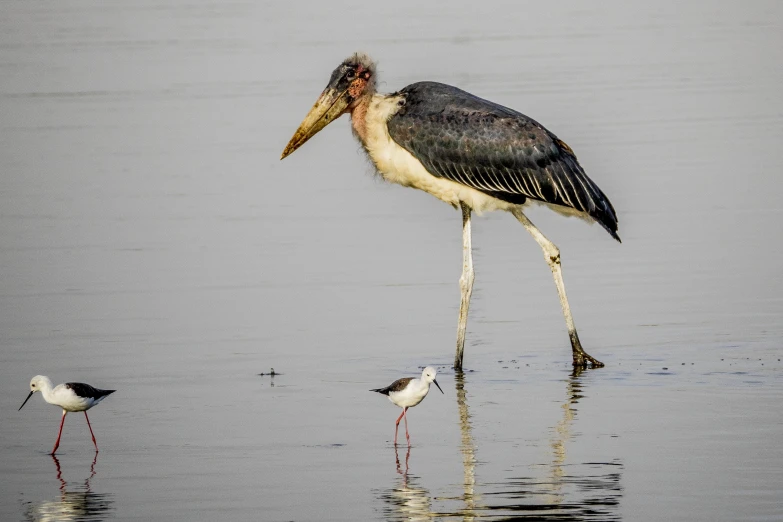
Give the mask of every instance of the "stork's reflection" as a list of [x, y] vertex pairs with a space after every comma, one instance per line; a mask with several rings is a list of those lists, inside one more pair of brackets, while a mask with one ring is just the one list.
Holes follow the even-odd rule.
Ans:
[[561, 404], [562, 416], [559, 422], [553, 427], [550, 442], [550, 446], [552, 450], [552, 460], [550, 470], [550, 481], [546, 484], [550, 489], [550, 502], [555, 504], [563, 501], [562, 491], [565, 475], [565, 466], [567, 455], [567, 443], [572, 437], [572, 430], [576, 414], [576, 406], [582, 397], [582, 384], [580, 380], [580, 376], [584, 369], [580, 368], [574, 368], [570, 378], [566, 380], [566, 400]]
[[96, 453], [89, 469], [89, 474], [84, 480], [70, 484], [65, 480], [62, 468], [59, 460], [55, 455], [51, 455], [55, 466], [57, 480], [59, 481], [59, 497], [53, 500], [49, 500], [33, 503], [27, 508], [25, 520], [34, 521], [82, 521], [86, 522], [104, 520], [110, 517], [113, 510], [112, 494], [102, 494], [92, 492], [91, 480], [96, 474], [96, 468], [98, 453]]
[[[558, 422], [551, 427], [548, 446], [551, 451], [549, 462], [542, 465], [535, 463], [519, 463], [518, 468], [528, 471], [521, 476], [511, 477], [492, 485], [492, 490], [486, 492], [486, 498], [492, 498], [490, 505], [478, 507], [466, 505], [466, 513], [472, 514], [477, 510], [485, 510], [505, 520], [523, 516], [532, 516], [538, 520], [595, 520], [608, 521], [620, 519], [618, 506], [623, 491], [620, 485], [622, 465], [618, 458], [607, 462], [596, 459], [589, 462], [569, 462], [568, 455], [569, 446], [575, 444], [578, 433], [574, 428], [577, 421], [578, 405], [585, 395], [585, 384], [582, 380], [584, 369], [574, 369], [565, 381], [565, 399], [560, 405], [562, 414]], [[474, 477], [474, 470], [466, 465], [466, 476]], [[466, 450], [463, 443], [463, 455]]]
[[476, 447], [473, 439], [471, 417], [468, 406], [467, 391], [465, 387], [464, 372], [456, 372], [455, 377], [455, 384], [459, 416], [460, 436], [461, 434], [460, 448], [463, 464], [463, 484], [464, 520], [472, 520], [475, 515], [476, 504], [478, 499], [475, 493], [476, 480], [475, 476], [476, 456]]

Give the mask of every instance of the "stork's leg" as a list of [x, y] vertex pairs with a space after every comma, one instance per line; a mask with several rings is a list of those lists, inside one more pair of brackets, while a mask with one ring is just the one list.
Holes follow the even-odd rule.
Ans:
[[461, 277], [459, 281], [461, 292], [461, 300], [458, 323], [456, 351], [454, 369], [458, 371], [462, 370], [465, 337], [468, 313], [474, 280], [474, 273], [472, 255], [471, 232], [471, 209], [462, 202], [461, 207], [463, 222], [463, 269]]
[[520, 209], [513, 209], [512, 213], [528, 231], [542, 248], [546, 260], [553, 274], [572, 346], [574, 367], [586, 367], [588, 362], [594, 367], [604, 367], [602, 363], [585, 352], [582, 347], [574, 324], [567, 298], [561, 271], [560, 253], [558, 247], [546, 238], [524, 214]]

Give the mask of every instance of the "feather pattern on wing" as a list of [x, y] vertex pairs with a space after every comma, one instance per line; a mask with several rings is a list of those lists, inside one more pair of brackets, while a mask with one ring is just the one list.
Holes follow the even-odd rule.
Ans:
[[108, 390], [98, 389], [88, 384], [75, 382], [65, 383], [65, 387], [73, 391], [78, 397], [95, 399], [96, 400], [104, 397], [116, 391], [117, 390]]
[[398, 392], [404, 390], [408, 385], [414, 378], [410, 377], [402, 378], [395, 381], [390, 385], [384, 388], [376, 389], [372, 389], [368, 391], [374, 391], [388, 396], [389, 393]]
[[420, 82], [408, 86], [394, 95], [404, 97], [404, 103], [388, 122], [389, 134], [394, 141], [413, 155], [432, 175], [462, 184], [504, 201], [522, 205], [528, 198], [554, 205], [570, 208], [588, 215], [598, 222], [618, 241], [616, 214], [609, 200], [583, 170], [570, 147], [534, 120], [518, 112], [480, 98], [454, 87], [434, 82]]

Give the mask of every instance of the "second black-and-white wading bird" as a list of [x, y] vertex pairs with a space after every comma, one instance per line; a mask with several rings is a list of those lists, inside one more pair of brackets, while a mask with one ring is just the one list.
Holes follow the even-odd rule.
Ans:
[[375, 63], [365, 53], [355, 53], [334, 69], [328, 84], [283, 151], [281, 159], [289, 155], [327, 125], [345, 113], [349, 113], [353, 132], [383, 178], [391, 182], [425, 191], [461, 210], [463, 223], [463, 268], [460, 280], [461, 298], [454, 369], [462, 368], [467, 317], [474, 279], [471, 242], [471, 212], [507, 210], [524, 226], [541, 247], [554, 278], [572, 346], [574, 367], [601, 367], [602, 363], [585, 352], [580, 343], [570, 310], [561, 272], [560, 252], [523, 213], [529, 203], [541, 203], [560, 213], [599, 223], [617, 242], [617, 216], [608, 198], [585, 173], [571, 148], [536, 121], [516, 111], [478, 97], [452, 86], [434, 82], [418, 82], [389, 95], [376, 92], [377, 75]]
[[75, 382], [66, 383], [55, 386], [47, 376], [37, 375], [30, 380], [30, 392], [25, 400], [19, 408], [20, 411], [35, 392], [40, 392], [46, 402], [60, 407], [63, 411], [57, 439], [50, 455], [54, 455], [59, 447], [65, 419], [68, 412], [84, 412], [94, 445], [97, 454], [98, 450], [96, 439], [92, 430], [87, 411], [98, 404], [116, 390], [110, 390], [98, 389], [88, 384]]
[[396, 380], [389, 386], [382, 388], [368, 390], [370, 391], [377, 392], [387, 396], [391, 402], [399, 407], [404, 409], [396, 421], [394, 443], [396, 447], [397, 441], [397, 437], [400, 420], [405, 419], [405, 433], [408, 444], [410, 447], [410, 436], [408, 430], [406, 411], [411, 407], [418, 405], [428, 394], [431, 383], [434, 383], [443, 395], [443, 391], [440, 387], [436, 379], [436, 371], [434, 367], [429, 366], [424, 368], [420, 378], [415, 378], [409, 377]]

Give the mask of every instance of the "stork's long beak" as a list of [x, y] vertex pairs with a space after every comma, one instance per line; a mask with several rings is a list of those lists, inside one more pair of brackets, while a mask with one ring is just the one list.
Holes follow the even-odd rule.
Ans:
[[436, 385], [443, 395], [444, 393], [443, 391], [437, 382], [437, 380], [433, 379], [433, 383], [436, 384]]
[[20, 411], [22, 408], [30, 398], [31, 397], [33, 396], [34, 392], [35, 391], [30, 391], [29, 395], [27, 397], [23, 403], [20, 407], [18, 411]]
[[324, 91], [318, 99], [296, 131], [281, 155], [281, 160], [292, 153], [323, 128], [341, 115], [352, 101], [348, 89], [336, 89], [330, 84]]

